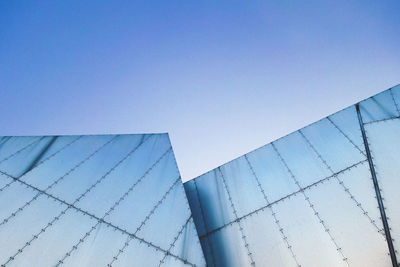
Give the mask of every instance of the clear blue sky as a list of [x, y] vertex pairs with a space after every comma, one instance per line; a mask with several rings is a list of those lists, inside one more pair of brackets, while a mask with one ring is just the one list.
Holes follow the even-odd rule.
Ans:
[[238, 156], [378, 92], [400, 83], [400, 1], [170, 1], [9, 1], [0, 1], [0, 135], [96, 134], [111, 133], [169, 132], [183, 180], [192, 178]]

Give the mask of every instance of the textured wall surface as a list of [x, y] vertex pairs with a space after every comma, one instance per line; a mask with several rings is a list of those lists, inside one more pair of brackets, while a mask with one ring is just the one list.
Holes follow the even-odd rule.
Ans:
[[174, 266], [309, 266], [392, 266], [399, 248], [400, 230], [399, 193], [400, 175], [400, 85], [365, 100], [229, 162], [182, 185], [181, 179], [167, 134], [0, 137], [0, 265], [5, 266]]
[[[208, 266], [393, 266], [379, 208], [371, 169], [375, 170], [377, 180], [390, 229], [394, 249], [400, 250], [400, 195], [399, 191], [400, 185], [400, 86], [396, 86], [359, 103], [359, 113], [354, 105], [240, 157], [185, 183], [185, 187]], [[362, 133], [362, 126], [364, 131], [371, 157], [368, 157]]]
[[133, 135], [63, 136], [5, 137], [0, 138], [0, 263], [5, 266], [168, 266], [204, 266], [206, 265], [167, 133], [166, 134]]

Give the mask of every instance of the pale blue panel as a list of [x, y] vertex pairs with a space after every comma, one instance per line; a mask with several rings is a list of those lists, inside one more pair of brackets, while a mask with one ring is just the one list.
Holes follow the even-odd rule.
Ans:
[[400, 210], [399, 206], [400, 200], [400, 144], [399, 140], [400, 134], [400, 119], [391, 120], [367, 125], [366, 126], [367, 135], [374, 163], [380, 188], [382, 192], [383, 202], [385, 207], [389, 225], [391, 228], [391, 235], [394, 240], [395, 250], [400, 251]]
[[320, 159], [320, 164], [324, 166], [330, 170], [332, 174], [344, 169], [351, 165], [366, 159], [366, 156], [356, 147], [326, 118], [315, 123], [300, 130], [303, 137], [314, 152]]
[[8, 189], [6, 188], [9, 187], [14, 181], [15, 180], [5, 174], [0, 172], [0, 192], [2, 192]]
[[[240, 233], [239, 226], [237, 223], [231, 225], [211, 234], [209, 237], [210, 241], [213, 245], [213, 253], [215, 261], [215, 266], [228, 266], [237, 267], [246, 266], [250, 266], [250, 262]], [[207, 263], [211, 266], [214, 263]]]
[[[303, 266], [347, 266], [328, 234], [313, 210], [309, 205], [302, 194], [298, 194], [288, 200], [282, 201], [275, 205], [274, 207], [282, 224], [284, 230], [295, 252], [298, 262]], [[312, 204], [313, 203], [318, 200], [310, 198]]]
[[[35, 159], [35, 163], [31, 166], [31, 170], [37, 168], [43, 164], [45, 164], [51, 160], [53, 165], [56, 161], [62, 161], [63, 155], [70, 150], [70, 147], [74, 147], [76, 143], [80, 141], [83, 136], [57, 136], [53, 137], [49, 136], [44, 138], [50, 138], [50, 141], [43, 150], [38, 153]], [[67, 159], [71, 160], [71, 156]]]
[[110, 178], [114, 173], [114, 171], [118, 171], [117, 164], [126, 156], [138, 146], [143, 137], [144, 136], [119, 136], [110, 144], [105, 147], [97, 154], [78, 169], [68, 175], [68, 178], [64, 179], [52, 188], [48, 190], [48, 192], [65, 200], [71, 202], [73, 202], [89, 188], [95, 184], [97, 186]]
[[356, 165], [343, 173], [338, 177], [342, 182], [342, 184], [337, 183], [341, 185], [342, 189], [347, 188], [346, 195], [348, 198], [352, 198], [354, 203], [359, 202], [360, 206], [358, 210], [359, 213], [363, 212], [364, 209], [367, 217], [363, 218], [369, 218], [374, 221], [378, 228], [383, 229], [383, 227], [374, 189], [373, 182], [369, 166], [367, 161], [365, 161], [357, 165]]
[[[296, 252], [296, 248], [292, 246], [292, 242], [286, 235], [285, 229], [280, 227], [285, 227], [285, 222], [279, 221], [280, 215], [274, 210], [272, 211], [268, 208], [258, 213], [245, 218], [242, 222], [243, 226], [246, 230], [248, 243], [249, 243], [256, 263], [261, 266], [296, 266], [296, 255], [292, 254], [288, 246], [291, 246], [292, 251]], [[276, 212], [275, 219], [271, 213]]]
[[[175, 182], [180, 180], [179, 174], [176, 169], [175, 163], [167, 159], [172, 158], [171, 153], [169, 153], [150, 172], [146, 175], [141, 174], [133, 179], [125, 179], [130, 183], [123, 187], [125, 191], [120, 194], [119, 198], [125, 193], [127, 189], [133, 186], [132, 190], [118, 206], [106, 219], [114, 224], [119, 225], [128, 231], [135, 232], [142, 222], [149, 214], [160, 200], [161, 202], [156, 209], [160, 208], [165, 200], [163, 197], [171, 186], [178, 187], [179, 183]], [[147, 193], [151, 187], [152, 194]], [[140, 177], [144, 177], [139, 182], [138, 181]]]
[[[197, 233], [192, 217], [186, 225], [184, 229], [174, 245], [173, 249], [170, 251], [174, 254], [188, 261], [193, 263], [198, 266], [205, 266], [205, 260], [202, 253], [198, 253], [201, 251], [201, 245]], [[173, 258], [169, 257], [165, 260], [169, 260], [176, 264], [180, 262]]]
[[[2, 264], [6, 264], [11, 258], [16, 258], [23, 257], [25, 250], [23, 249], [27, 242], [34, 241], [29, 246], [33, 246], [38, 239], [42, 237], [41, 233], [43, 228], [57, 216], [61, 211], [65, 209], [65, 205], [62, 205], [58, 202], [44, 198], [39, 198], [11, 221], [1, 226], [0, 227], [0, 260]], [[35, 235], [39, 237], [33, 241], [33, 239]], [[19, 249], [23, 252], [18, 253]]]
[[[176, 168], [174, 160], [168, 160], [168, 154], [172, 159], [170, 151], [166, 156], [162, 158], [158, 164], [154, 166], [151, 172], [145, 172], [166, 152], [168, 148], [153, 154], [154, 158], [149, 159], [145, 157], [146, 155], [145, 144], [122, 163], [100, 183], [85, 197], [76, 205], [84, 210], [88, 210], [97, 216], [103, 217], [108, 210], [122, 197], [127, 194], [124, 200], [118, 203], [125, 204], [131, 201], [130, 197], [139, 194], [143, 203], [144, 198], [150, 206], [156, 201], [157, 197], [166, 192], [169, 186], [168, 181], [173, 181], [179, 178], [179, 173]], [[132, 213], [132, 210], [146, 210], [146, 203], [140, 206], [133, 207], [128, 213]], [[119, 213], [119, 206], [111, 213]], [[148, 190], [152, 187], [152, 193], [149, 197]], [[94, 207], [93, 203], [98, 203]], [[137, 217], [140, 218], [139, 214]]]
[[[332, 174], [322, 163], [310, 146], [306, 142], [299, 132], [295, 132], [274, 142], [277, 150], [280, 154], [282, 158], [286, 163], [301, 186], [307, 186], [311, 184]], [[288, 172], [283, 169], [282, 171]]]
[[[66, 266], [106, 266], [113, 255], [113, 251], [117, 249], [119, 245], [127, 239], [127, 235], [117, 231], [113, 228], [105, 225], [106, 224], [100, 224], [96, 229], [87, 239], [86, 241], [79, 245], [79, 249], [75, 250], [70, 256], [64, 260]], [[72, 245], [64, 248], [62, 253], [71, 248]], [[82, 235], [74, 238], [74, 242], [79, 239]], [[83, 225], [87, 228], [87, 224]], [[57, 260], [60, 258], [59, 256]]]
[[274, 202], [287, 195], [299, 189], [298, 187], [290, 176], [284, 165], [271, 145], [269, 144], [248, 154], [248, 159], [251, 164], [270, 203]]
[[32, 169], [37, 164], [42, 160], [45, 153], [49, 148], [55, 141], [58, 137], [52, 137], [49, 136], [41, 138], [36, 142], [35, 142], [30, 146], [25, 149], [14, 155], [6, 161], [3, 162], [0, 166], [2, 171], [7, 173], [17, 178], [21, 176]]
[[[7, 148], [5, 159], [1, 164], [0, 186], [0, 264], [9, 266], [105, 266], [109, 264], [113, 266], [160, 266], [171, 263], [171, 258], [180, 266], [205, 266], [205, 261], [168, 136], [163, 134], [151, 135], [125, 135], [71, 136], [27, 138], [21, 137], [25, 142], [17, 143], [18, 138], [1, 138], [3, 148], [8, 141], [14, 143], [15, 149]], [[20, 175], [17, 180], [10, 175]]]
[[366, 123], [392, 118], [398, 116], [398, 110], [396, 109], [396, 105], [393, 96], [389, 89], [383, 92], [369, 98], [361, 102], [360, 103], [360, 108], [361, 114], [363, 118], [363, 122]]
[[[0, 225], [1, 225], [9, 221], [12, 223], [12, 220], [20, 213], [19, 208], [24, 206], [28, 202], [37, 195], [37, 192], [19, 183], [14, 182], [9, 185], [8, 187], [4, 188], [0, 195]], [[12, 182], [14, 181], [7, 178], [6, 180], [3, 175], [0, 179], [4, 180], [8, 182]]]
[[215, 245], [209, 233], [207, 236], [200, 236], [200, 241], [204, 256], [206, 260], [207, 266], [211, 266], [213, 267], [217, 266], [216, 263], [216, 256], [220, 257], [218, 256], [220, 255], [214, 255], [214, 246], [216, 246], [216, 243]]
[[190, 204], [193, 217], [193, 219], [195, 222], [196, 227], [197, 231], [200, 236], [208, 232], [206, 229], [205, 222], [203, 216], [203, 209], [201, 205], [200, 206], [199, 196], [200, 198], [197, 188], [197, 179], [193, 179], [185, 183], [184, 186], [187, 197]]
[[174, 186], [172, 190], [158, 209], [156, 209], [152, 217], [142, 228], [142, 229], [136, 234], [144, 239], [156, 244], [165, 250], [170, 251], [173, 247], [175, 238], [179, 238], [181, 229], [185, 227], [191, 215], [190, 209], [187, 203], [183, 188], [180, 186]]
[[[330, 233], [340, 247], [344, 255], [348, 260], [350, 266], [390, 266], [391, 262], [390, 258], [387, 254], [387, 244], [382, 229], [382, 223], [364, 215], [364, 210], [367, 211], [378, 208], [366, 205], [351, 194], [348, 193], [349, 188], [345, 188], [333, 179], [329, 182], [323, 183], [310, 190], [307, 194], [314, 202], [314, 206], [329, 228]], [[346, 184], [348, 180], [354, 179], [371, 181], [369, 177], [364, 175], [368, 165], [364, 165], [357, 168], [353, 168], [337, 176]], [[373, 190], [366, 188], [366, 192]]]
[[[204, 219], [208, 232], [222, 226], [225, 224], [230, 222], [235, 219], [234, 215], [229, 202], [227, 193], [224, 187], [222, 180], [218, 174], [217, 170], [214, 170], [203, 175], [196, 179], [197, 190], [200, 197], [200, 204], [204, 211]], [[195, 221], [200, 220], [199, 216]]]
[[111, 139], [110, 136], [91, 136], [89, 137], [70, 136], [66, 137], [58, 137], [49, 149], [54, 152], [43, 158], [45, 160], [41, 165], [36, 165], [31, 171], [20, 177], [20, 179], [41, 189], [45, 189], [59, 179], [68, 179], [68, 175], [75, 171], [77, 171], [84, 162], [81, 163], [84, 159], [95, 151], [99, 147]]
[[361, 133], [359, 124], [356, 110], [354, 106], [349, 107], [344, 109], [338, 112], [331, 115], [326, 118], [335, 128], [338, 131], [348, 139], [350, 143], [352, 143], [359, 151], [365, 152], [365, 150]]
[[232, 198], [232, 202], [237, 212], [237, 216], [240, 217], [248, 213], [265, 205], [266, 204], [257, 182], [256, 178], [251, 171], [250, 166], [245, 157], [241, 157], [233, 161], [228, 163], [220, 167], [220, 172], [217, 173], [220, 179], [222, 179], [222, 175], [224, 176], [226, 184], [226, 188], [229, 192]]
[[[365, 150], [360, 126], [355, 105], [343, 110], [225, 164], [184, 184], [193, 213], [194, 222], [199, 231], [201, 243], [208, 266], [265, 266], [390, 266], [391, 262], [385, 237], [382, 230], [383, 226]], [[400, 131], [398, 103], [400, 92], [400, 86], [379, 94], [360, 103], [361, 111], [379, 180], [396, 248], [399, 249], [396, 239], [400, 239], [399, 232], [400, 219], [397, 207], [400, 202], [398, 191], [397, 175], [400, 171], [396, 166], [400, 166], [398, 151]]]
[[160, 266], [165, 267], [183, 267], [187, 266], [184, 262], [180, 261], [173, 257], [169, 256], [167, 256], [164, 260], [163, 258], [162, 265]]
[[397, 111], [397, 116], [400, 116], [400, 85], [398, 85], [396, 86], [391, 88], [390, 90], [393, 95], [394, 101], [395, 106]]
[[[52, 225], [44, 232], [40, 236], [32, 245], [26, 247], [22, 255], [14, 260], [10, 266], [55, 266], [63, 255], [65, 250], [69, 249], [70, 247], [74, 245], [76, 239], [85, 234], [87, 227], [93, 224], [94, 220], [73, 210], [69, 209], [62, 217]], [[73, 256], [75, 251], [70, 254]]]
[[0, 167], [3, 167], [3, 162], [10, 160], [14, 157], [20, 153], [36, 144], [44, 138], [44, 137], [39, 136], [33, 137], [16, 137], [4, 136], [6, 137], [1, 137], [0, 144]]
[[153, 266], [159, 266], [160, 262], [164, 256], [163, 252], [150, 247], [143, 243], [133, 238], [129, 247], [127, 247], [125, 251], [121, 255], [112, 265], [114, 267], [121, 267], [130, 266], [134, 267]]

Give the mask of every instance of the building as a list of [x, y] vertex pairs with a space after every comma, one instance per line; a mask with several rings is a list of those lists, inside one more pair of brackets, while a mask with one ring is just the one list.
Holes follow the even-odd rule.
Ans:
[[398, 206], [400, 202], [400, 86], [396, 86], [229, 162], [192, 180], [182, 184], [168, 135], [160, 134], [65, 136], [0, 137], [0, 266], [211, 266], [397, 266], [400, 235], [400, 214]]
[[400, 119], [400, 86], [397, 86], [336, 113], [225, 164], [186, 183], [185, 187], [208, 266], [397, 266], [396, 257], [400, 248]]
[[0, 142], [0, 259], [2, 266], [183, 266], [205, 266], [203, 255], [167, 133], [166, 134], [132, 135], [55, 136], [19, 137], [2, 137]]

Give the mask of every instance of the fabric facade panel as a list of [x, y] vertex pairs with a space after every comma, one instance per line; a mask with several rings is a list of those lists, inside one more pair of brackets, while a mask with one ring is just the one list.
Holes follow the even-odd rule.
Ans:
[[[225, 164], [184, 184], [208, 266], [393, 266], [383, 222], [387, 218], [395, 249], [399, 251], [400, 229], [399, 195], [400, 181], [400, 118], [400, 85], [358, 103], [360, 112], [353, 106], [349, 107]], [[383, 219], [379, 208], [369, 158], [375, 168], [377, 179], [382, 193], [386, 214]], [[362, 128], [366, 130], [367, 143], [363, 139]], [[367, 156], [366, 146], [371, 151], [372, 157]]]
[[[233, 160], [182, 185], [168, 134], [11, 137], [0, 137], [0, 264], [6, 266], [217, 266], [392, 266], [399, 249], [400, 231], [399, 193], [400, 175], [400, 85], [376, 95]], [[396, 252], [389, 248], [392, 243]]]
[[166, 134], [132, 135], [13, 137], [0, 137], [0, 259], [2, 266], [172, 266], [205, 266], [205, 261], [167, 133]]

